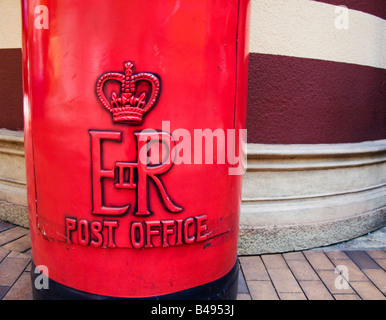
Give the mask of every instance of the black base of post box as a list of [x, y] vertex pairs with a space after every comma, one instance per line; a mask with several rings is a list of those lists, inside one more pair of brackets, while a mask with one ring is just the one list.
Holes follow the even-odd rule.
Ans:
[[48, 278], [48, 288], [37, 289], [35, 285], [35, 280], [40, 275], [32, 271], [36, 270], [33, 261], [31, 275], [33, 296], [34, 300], [236, 300], [237, 295], [239, 266], [237, 261], [231, 271], [221, 278], [209, 283], [200, 286], [177, 292], [169, 294], [157, 296], [137, 298], [122, 298], [99, 295], [77, 290], [61, 284]]

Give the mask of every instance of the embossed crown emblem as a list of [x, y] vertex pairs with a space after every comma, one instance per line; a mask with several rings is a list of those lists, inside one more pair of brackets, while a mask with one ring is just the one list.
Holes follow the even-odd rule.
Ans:
[[[98, 80], [96, 89], [98, 97], [103, 106], [110, 112], [112, 113], [113, 121], [117, 123], [141, 124], [143, 116], [151, 108], [154, 106], [158, 98], [160, 87], [159, 79], [154, 74], [148, 73], [141, 73], [133, 74], [133, 64], [127, 61], [124, 65], [124, 73], [114, 72], [104, 73]], [[120, 95], [111, 89], [109, 94], [108, 87], [113, 88], [112, 82], [120, 82], [121, 84]]]

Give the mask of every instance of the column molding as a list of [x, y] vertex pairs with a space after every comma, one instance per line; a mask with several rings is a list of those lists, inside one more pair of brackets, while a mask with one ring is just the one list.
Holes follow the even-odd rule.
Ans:
[[351, 239], [386, 225], [386, 144], [386, 140], [341, 144], [276, 145], [248, 144], [248, 153], [247, 169], [243, 183], [243, 193], [241, 210], [239, 254], [252, 254], [298, 250], [326, 245]]

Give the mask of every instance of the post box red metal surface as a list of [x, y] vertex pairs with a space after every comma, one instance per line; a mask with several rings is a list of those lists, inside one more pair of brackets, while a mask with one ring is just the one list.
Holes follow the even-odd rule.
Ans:
[[35, 298], [187, 298], [218, 299], [235, 298], [237, 286], [237, 244], [242, 175], [238, 169], [242, 164], [242, 130], [245, 126], [248, 52], [248, 0], [180, 0], [172, 1], [112, 0], [52, 1], [22, 0], [23, 30], [23, 73], [26, 159], [29, 214], [34, 266], [44, 266], [50, 280], [48, 289], [34, 289]]

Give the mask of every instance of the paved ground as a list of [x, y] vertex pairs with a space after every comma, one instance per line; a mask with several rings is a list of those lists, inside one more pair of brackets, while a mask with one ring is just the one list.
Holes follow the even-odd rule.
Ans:
[[[310, 250], [278, 254], [269, 254], [250, 256], [240, 256], [239, 261], [241, 269], [239, 282], [238, 299], [243, 300], [290, 300], [386, 300], [386, 227], [380, 230], [360, 238], [333, 246]], [[31, 254], [29, 233], [27, 229], [0, 221], [0, 299], [7, 300], [32, 300], [30, 275], [31, 269]]]

